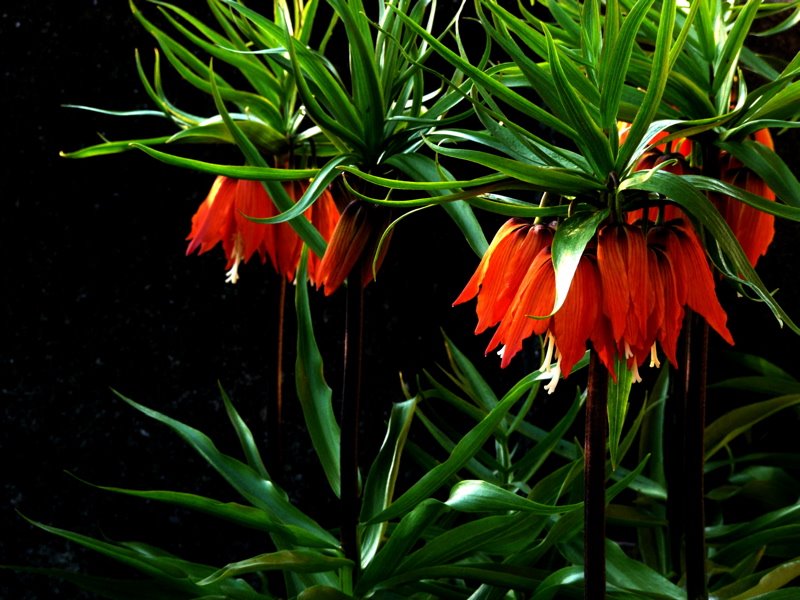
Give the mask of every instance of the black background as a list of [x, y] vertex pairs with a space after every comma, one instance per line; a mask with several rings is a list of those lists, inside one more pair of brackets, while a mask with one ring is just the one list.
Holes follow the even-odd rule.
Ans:
[[[67, 474], [99, 484], [192, 491], [234, 500], [213, 472], [166, 429], [144, 418], [112, 395], [111, 388], [210, 433], [224, 451], [237, 451], [215, 387], [221, 382], [269, 452], [264, 411], [273, 399], [279, 280], [269, 268], [250, 262], [236, 287], [224, 283], [224, 258], [219, 248], [201, 257], [184, 255], [190, 218], [211, 184], [211, 177], [168, 167], [138, 153], [84, 160], [61, 159], [57, 153], [97, 142], [97, 132], [116, 140], [169, 131], [157, 120], [116, 118], [65, 108], [62, 104], [81, 104], [116, 110], [152, 108], [135, 73], [134, 48], [150, 63], [153, 42], [130, 15], [127, 1], [74, 0], [9, 4], [1, 11], [3, 184], [0, 194], [2, 213], [2, 372], [0, 409], [0, 564], [78, 568], [98, 574], [126, 574], [111, 563], [32, 527], [20, 516], [110, 540], [146, 540], [192, 559], [225, 564], [263, 551], [257, 536], [170, 509], [95, 490]], [[367, 399], [378, 422], [389, 403], [402, 399], [398, 371], [412, 383], [422, 370], [446, 361], [440, 328], [456, 341], [502, 391], [525, 371], [521, 360], [501, 374], [494, 358], [480, 358], [487, 338], [473, 339], [473, 306], [449, 307], [477, 261], [450, 220], [436, 208], [406, 221], [396, 232], [386, 264], [367, 294]], [[798, 376], [796, 337], [778, 326], [766, 309], [723, 292], [738, 349], [764, 355]], [[324, 521], [328, 518], [320, 471], [313, 461], [295, 404], [287, 405], [286, 463], [276, 477], [298, 503]], [[759, 269], [769, 288], [779, 288], [784, 308], [798, 318], [798, 271], [794, 251], [798, 227], [781, 222], [776, 243]], [[329, 359], [330, 383], [337, 381], [342, 294], [327, 299], [312, 293], [320, 343]], [[79, 597], [72, 585], [0, 571], [0, 598]], [[210, 115], [208, 100], [186, 92], [169, 71], [165, 78], [180, 100]], [[777, 139], [778, 149], [791, 157], [798, 156], [797, 136], [790, 133]], [[383, 429], [373, 422], [366, 425], [368, 455]], [[724, 372], [723, 350], [714, 343], [715, 374]], [[498, 220], [488, 218], [486, 232], [490, 236]]]

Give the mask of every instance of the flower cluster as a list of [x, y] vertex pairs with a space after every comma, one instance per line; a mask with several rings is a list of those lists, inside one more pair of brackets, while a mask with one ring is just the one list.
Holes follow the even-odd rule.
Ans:
[[[264, 263], [268, 257], [277, 272], [293, 282], [300, 259], [302, 243], [299, 237], [288, 223], [267, 225], [251, 220], [271, 217], [279, 214], [261, 182], [218, 176], [214, 182], [208, 195], [192, 218], [192, 224], [187, 255], [197, 250], [201, 254], [221, 243], [227, 258], [227, 281], [233, 283], [238, 281], [240, 264], [246, 262], [257, 252]], [[326, 189], [305, 214], [327, 242], [330, 238], [339, 218], [339, 212], [330, 192]], [[296, 200], [300, 198], [307, 187], [305, 183], [290, 181], [283, 184], [290, 198]], [[312, 254], [309, 258], [309, 278], [313, 283], [318, 281], [319, 258]]]
[[478, 333], [497, 324], [486, 353], [500, 347], [502, 368], [522, 349], [523, 340], [532, 335], [545, 335], [545, 349], [542, 370], [552, 373], [552, 382], [545, 387], [552, 392], [561, 376], [566, 377], [591, 344], [602, 362], [615, 378], [615, 360], [625, 360], [635, 379], [639, 381], [638, 368], [649, 356], [651, 366], [658, 366], [657, 344], [672, 363], [676, 365], [677, 341], [687, 307], [700, 315], [730, 344], [734, 341], [726, 326], [727, 317], [716, 297], [714, 280], [702, 247], [692, 227], [680, 218], [659, 225], [645, 220], [635, 224], [610, 223], [601, 227], [594, 241], [582, 255], [564, 303], [556, 312], [552, 313], [555, 300], [555, 273], [551, 252], [554, 227], [514, 218], [505, 223], [494, 238], [474, 274], [454, 304], [458, 304], [477, 297]]
[[352, 200], [345, 207], [330, 239], [329, 245], [319, 266], [316, 282], [317, 288], [322, 287], [326, 297], [336, 291], [354, 271], [357, 275], [359, 284], [364, 287], [374, 280], [374, 273], [380, 268], [387, 250], [391, 232], [386, 237], [381, 245], [381, 237], [389, 224], [389, 212], [381, 208], [359, 200]]
[[[751, 265], [755, 266], [760, 257], [765, 255], [774, 237], [774, 216], [757, 209], [729, 196], [713, 195], [712, 199], [739, 242]], [[723, 152], [720, 157], [720, 179], [770, 201], [776, 201], [775, 194], [760, 177], [727, 152]], [[771, 135], [767, 129], [763, 129], [753, 134], [754, 141], [763, 145], [773, 151], [774, 147]]]
[[[774, 216], [756, 209], [733, 197], [719, 194], [712, 194], [711, 198], [739, 242], [751, 265], [755, 266], [760, 257], [765, 255], [774, 237]], [[653, 138], [634, 170], [644, 170], [659, 167], [678, 175], [696, 173], [689, 163], [693, 152], [693, 142], [686, 138], [678, 138], [664, 142], [668, 132], [662, 132]], [[718, 156], [720, 180], [770, 201], [776, 201], [775, 194], [760, 177], [727, 152], [721, 151]], [[752, 134], [752, 140], [774, 151], [773, 141], [769, 129], [762, 129]], [[675, 204], [667, 204], [661, 208], [661, 219], [666, 220], [685, 217], [682, 211]], [[649, 220], [658, 218], [656, 207], [629, 212], [629, 218], [632, 223], [646, 214]], [[630, 127], [628, 123], [619, 123], [620, 143], [624, 143]]]

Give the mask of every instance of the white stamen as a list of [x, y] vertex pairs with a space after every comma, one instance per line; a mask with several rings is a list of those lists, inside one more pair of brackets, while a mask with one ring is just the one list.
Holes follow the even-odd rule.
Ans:
[[624, 345], [624, 349], [625, 359], [629, 359], [633, 357], [634, 355], [630, 347], [628, 342], [626, 341]]
[[495, 353], [502, 359], [506, 350], [506, 346], [504, 345]]
[[549, 370], [552, 375], [551, 382], [544, 386], [544, 388], [548, 394], [552, 394], [555, 390], [557, 386], [560, 379], [561, 373], [561, 358], [559, 355], [556, 365]]
[[639, 373], [637, 364], [634, 360], [633, 365], [633, 366], [631, 370], [633, 378], [634, 383], [641, 383], [642, 379]]
[[540, 371], [546, 372], [550, 371], [551, 367], [551, 363], [553, 355], [555, 348], [555, 340], [553, 334], [548, 330], [545, 343], [546, 344], [545, 351], [545, 355], [543, 359]]
[[226, 271], [226, 283], [235, 284], [239, 278], [238, 270], [243, 256], [243, 244], [241, 234], [237, 234], [234, 244], [233, 255], [234, 259], [234, 263], [230, 270]]
[[650, 359], [650, 367], [653, 368], [653, 367], [660, 368], [661, 364], [657, 354], [656, 347], [655, 343], [651, 346]]

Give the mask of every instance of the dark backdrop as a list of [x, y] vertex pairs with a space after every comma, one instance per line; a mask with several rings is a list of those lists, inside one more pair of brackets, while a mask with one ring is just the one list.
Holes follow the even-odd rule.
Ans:
[[[126, 574], [111, 563], [32, 527], [22, 517], [112, 540], [145, 539], [189, 558], [225, 563], [261, 552], [258, 538], [173, 509], [118, 497], [86, 486], [68, 474], [99, 484], [194, 491], [234, 500], [210, 470], [163, 427], [146, 420], [113, 396], [111, 388], [209, 432], [224, 450], [236, 451], [218, 396], [217, 381], [226, 388], [266, 449], [270, 447], [264, 410], [273, 399], [279, 280], [269, 269], [248, 263], [236, 287], [224, 283], [224, 257], [219, 249], [201, 257], [184, 257], [190, 217], [210, 186], [211, 177], [169, 168], [137, 153], [79, 161], [60, 158], [57, 153], [95, 143], [97, 131], [114, 139], [147, 135], [160, 127], [156, 121], [119, 119], [61, 107], [67, 102], [120, 110], [151, 107], [136, 76], [133, 52], [139, 47], [147, 58], [154, 43], [130, 16], [127, 3], [120, 0], [16, 2], [0, 12], [3, 162], [2, 213], [2, 380], [0, 384], [0, 563], [77, 568], [99, 574]], [[433, 209], [403, 223], [396, 233], [384, 268], [367, 295], [367, 398], [377, 421], [391, 402], [402, 399], [398, 370], [412, 383], [421, 370], [445, 361], [440, 326], [458, 343], [502, 390], [523, 374], [522, 361], [500, 374], [495, 358], [480, 359], [487, 338], [473, 339], [473, 307], [449, 307], [477, 261], [443, 212]], [[728, 296], [732, 328], [740, 348], [765, 355], [798, 375], [793, 334], [780, 329], [765, 309]], [[287, 405], [286, 454], [291, 457], [276, 476], [302, 506], [323, 512], [316, 489], [320, 480], [295, 404]], [[760, 269], [769, 287], [779, 287], [784, 306], [797, 317], [798, 291], [794, 244], [799, 229], [782, 224], [775, 245]], [[322, 347], [328, 352], [331, 383], [336, 385], [342, 298], [311, 295]], [[71, 585], [0, 571], [0, 598], [78, 597]], [[777, 143], [792, 156], [798, 156], [796, 136], [782, 136]], [[370, 425], [365, 453], [371, 452], [382, 427]], [[715, 369], [722, 371], [719, 346], [714, 346]], [[489, 237], [498, 219], [487, 219]]]

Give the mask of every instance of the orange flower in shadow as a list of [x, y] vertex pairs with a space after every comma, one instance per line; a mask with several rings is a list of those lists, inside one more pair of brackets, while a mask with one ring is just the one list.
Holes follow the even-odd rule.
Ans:
[[[774, 237], [774, 216], [754, 208], [730, 196], [713, 195], [714, 203], [732, 230], [752, 266], [755, 266], [760, 257], [765, 255]], [[742, 164], [738, 159], [727, 153], [721, 155], [720, 178], [727, 183], [734, 185], [770, 201], [775, 201], [775, 194], [760, 177]], [[775, 149], [769, 130], [763, 129], [753, 134], [754, 140], [770, 149]]]
[[[192, 218], [191, 232], [187, 238], [190, 242], [186, 254], [190, 254], [196, 250], [201, 255], [221, 243], [228, 261], [226, 282], [235, 283], [239, 280], [239, 267], [257, 253], [264, 263], [268, 258], [278, 273], [292, 281], [299, 263], [302, 246], [301, 239], [288, 223], [264, 224], [255, 222], [250, 219], [274, 217], [278, 212], [261, 182], [217, 176], [208, 195]], [[304, 216], [314, 224], [324, 239], [329, 240], [339, 216], [330, 191], [326, 190], [306, 212]], [[308, 184], [298, 182], [285, 182], [284, 186], [291, 199], [298, 200], [306, 190]], [[309, 264], [309, 277], [312, 282], [316, 282], [319, 259], [312, 255]]]
[[379, 249], [380, 239], [390, 222], [390, 212], [382, 208], [359, 200], [352, 200], [345, 208], [332, 234], [326, 251], [320, 262], [317, 272], [316, 284], [317, 288], [322, 287], [326, 297], [335, 292], [351, 274], [352, 270], [358, 270], [361, 286], [364, 287], [374, 279], [374, 274], [380, 267], [387, 251], [391, 233], [385, 239]]
[[[649, 170], [668, 162], [662, 169], [673, 174], [681, 175], [692, 172], [688, 162], [693, 150], [692, 140], [685, 138], [679, 138], [666, 142], [659, 142], [670, 134], [666, 131], [662, 131], [655, 136], [650, 141], [648, 149], [643, 153], [639, 161], [634, 168], [634, 171]], [[627, 213], [627, 223], [634, 223], [641, 219], [656, 221], [661, 213], [661, 220], [666, 221], [678, 218], [683, 218], [685, 215], [679, 207], [671, 203], [667, 203], [659, 207], [655, 206], [644, 209], [638, 209]], [[630, 127], [630, 123], [618, 122], [618, 128], [620, 144], [625, 143]]]

